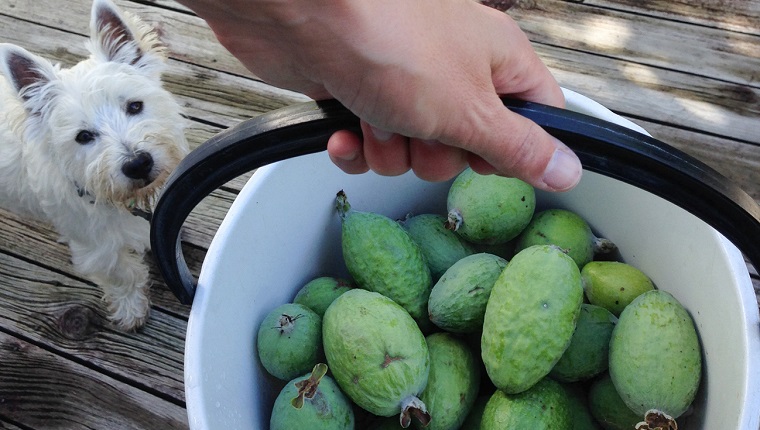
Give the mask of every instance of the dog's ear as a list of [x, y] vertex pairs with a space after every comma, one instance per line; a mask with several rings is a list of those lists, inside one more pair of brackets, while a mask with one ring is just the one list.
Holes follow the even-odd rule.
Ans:
[[56, 68], [47, 60], [32, 54], [24, 49], [14, 45], [2, 43], [0, 47], [0, 69], [20, 98], [26, 102], [33, 99], [45, 99], [52, 95], [45, 89], [51, 87], [47, 84], [57, 79]]
[[155, 31], [133, 15], [121, 11], [109, 0], [93, 0], [90, 24], [91, 36], [89, 47], [94, 58], [99, 61], [129, 64], [147, 72], [160, 74], [164, 62], [166, 58], [166, 48], [160, 41]]

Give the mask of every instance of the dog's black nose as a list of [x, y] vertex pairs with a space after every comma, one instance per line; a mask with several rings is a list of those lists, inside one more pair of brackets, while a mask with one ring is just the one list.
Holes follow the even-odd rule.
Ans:
[[137, 152], [134, 156], [122, 165], [122, 172], [128, 177], [132, 179], [148, 179], [150, 173], [154, 163], [151, 155], [146, 152]]

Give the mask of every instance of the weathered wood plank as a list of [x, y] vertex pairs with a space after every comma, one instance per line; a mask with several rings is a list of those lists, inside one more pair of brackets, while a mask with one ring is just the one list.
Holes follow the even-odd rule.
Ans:
[[[190, 306], [181, 304], [168, 287], [158, 269], [155, 262], [152, 257], [148, 259], [150, 271], [150, 277], [152, 281], [151, 290], [151, 302], [154, 309], [172, 314], [187, 319], [190, 312]], [[200, 272], [201, 267], [206, 255], [206, 250], [197, 248], [183, 244], [183, 255], [193, 276], [197, 279]]]
[[551, 46], [537, 44], [536, 50], [555, 76], [561, 85], [589, 96], [616, 112], [654, 122], [669, 124], [678, 127], [753, 143], [759, 142], [757, 126], [760, 115], [760, 90], [743, 85], [717, 81], [711, 79], [595, 55]]
[[[98, 372], [111, 374], [172, 398], [177, 402], [184, 402], [183, 372], [184, 334], [187, 321], [154, 310], [147, 324], [136, 333], [124, 333], [111, 328], [101, 299], [102, 293], [92, 285], [0, 252], [0, 325], [6, 330], [16, 333], [23, 333], [26, 338], [75, 361], [86, 362]], [[0, 365], [0, 373], [5, 370]]]
[[190, 116], [228, 127], [233, 126], [241, 121], [278, 108], [305, 101], [309, 99], [299, 94], [279, 89], [260, 82], [191, 65], [182, 65], [170, 60], [170, 68], [164, 76], [164, 81], [167, 89], [182, 101], [186, 113]]
[[219, 132], [223, 130], [222, 128], [194, 121], [189, 121], [188, 125], [185, 129], [185, 135], [191, 149], [195, 149], [196, 148]]
[[756, 200], [760, 201], [760, 150], [757, 146], [718, 137], [667, 126], [634, 118], [628, 118], [632, 121], [640, 125], [656, 138], [665, 142], [689, 154], [711, 166], [737, 184]]
[[[92, 284], [75, 271], [70, 261], [70, 253], [67, 245], [58, 242], [59, 235], [46, 223], [19, 216], [0, 209], [0, 217], [3, 221], [0, 225], [0, 247], [2, 251], [19, 258], [37, 262], [40, 266], [52, 269], [88, 284]], [[156, 309], [168, 311], [176, 315], [188, 316], [189, 307], [180, 304], [166, 286], [149, 254], [146, 258], [152, 275], [151, 302]], [[183, 249], [190, 271], [197, 277], [205, 254], [205, 249], [194, 246], [184, 246]], [[104, 303], [97, 301], [97, 306], [102, 308]]]
[[188, 218], [184, 226], [184, 231], [182, 236], [182, 240], [193, 244], [199, 247], [206, 249], [210, 243], [219, 225], [225, 216], [236, 195], [223, 190], [216, 190], [208, 197], [201, 201]]
[[186, 412], [183, 407], [102, 374], [87, 367], [75, 363], [69, 359], [52, 353], [21, 339], [0, 332], [0, 406], [0, 415], [27, 428], [38, 429], [100, 429], [125, 430], [184, 429], [188, 428]]
[[1, 416], [0, 417], [0, 429], [5, 430], [25, 430], [7, 421]]
[[509, 11], [532, 41], [596, 54], [636, 63], [708, 77], [719, 80], [760, 88], [760, 36], [735, 33], [688, 23], [664, 20], [655, 17], [590, 6], [586, 3], [579, 3], [556, 0], [545, 0], [538, 2], [520, 3]]
[[726, 0], [648, 0], [644, 2], [640, 0], [583, 0], [586, 4], [618, 9], [657, 17], [664, 20], [677, 20], [717, 28], [750, 34], [760, 35], [760, 2], [741, 0], [736, 1]]
[[[244, 66], [219, 44], [214, 35], [202, 19], [182, 11], [187, 9], [175, 2], [162, 0], [161, 8], [143, 3], [121, 0], [114, 2], [122, 9], [138, 16], [145, 22], [159, 30], [161, 39], [170, 49], [172, 58], [209, 68], [249, 77], [254, 77]], [[0, 3], [0, 13], [17, 19], [84, 36], [89, 36], [89, 20], [92, 1], [72, 0], [38, 0], [31, 2], [24, 0], [6, 0]], [[55, 14], [48, 13], [49, 10], [56, 10]]]
[[[175, 10], [190, 14], [194, 13], [190, 9], [172, 0], [147, 0], [151, 6]], [[135, 1], [131, 0], [129, 1]]]

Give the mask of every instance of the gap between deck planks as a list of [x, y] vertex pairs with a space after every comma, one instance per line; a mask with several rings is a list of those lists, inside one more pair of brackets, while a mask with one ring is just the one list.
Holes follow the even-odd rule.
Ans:
[[187, 420], [185, 408], [152, 395], [143, 390], [93, 371], [59, 354], [51, 352], [0, 331], [0, 360], [3, 364], [2, 381], [0, 396], [4, 401], [2, 407], [3, 419], [21, 423], [27, 428], [42, 429], [70, 429], [81, 428], [104, 429], [187, 429]]
[[185, 320], [162, 312], [152, 311], [150, 324], [146, 325], [138, 334], [124, 333], [109, 328], [100, 290], [91, 283], [70, 272], [67, 249], [63, 246], [54, 246], [36, 238], [34, 233], [28, 235], [26, 240], [22, 239], [18, 223], [13, 224], [14, 217], [8, 216], [0, 231], [3, 237], [21, 241], [25, 246], [44, 250], [45, 254], [33, 255], [21, 251], [18, 256], [12, 254], [15, 249], [7, 249], [0, 253], [0, 307], [2, 311], [0, 326], [15, 333], [23, 333], [27, 340], [55, 349], [75, 361], [86, 362], [103, 372], [141, 382], [149, 389], [181, 402], [185, 399], [181, 371], [183, 363]]

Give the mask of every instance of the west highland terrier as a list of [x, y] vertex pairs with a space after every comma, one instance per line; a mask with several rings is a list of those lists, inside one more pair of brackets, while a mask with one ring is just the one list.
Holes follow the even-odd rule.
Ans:
[[169, 92], [163, 89], [160, 78], [166, 62], [166, 50], [154, 31], [135, 17], [121, 11], [109, 0], [94, 0], [90, 23], [89, 58], [67, 70], [12, 44], [0, 44], [0, 112], [0, 206], [20, 214], [28, 214], [50, 222], [70, 248], [74, 267], [103, 288], [112, 321], [122, 330], [133, 330], [143, 325], [149, 314], [149, 276], [144, 254], [149, 248], [149, 221], [140, 215], [149, 210], [162, 183], [188, 151], [180, 108]]

